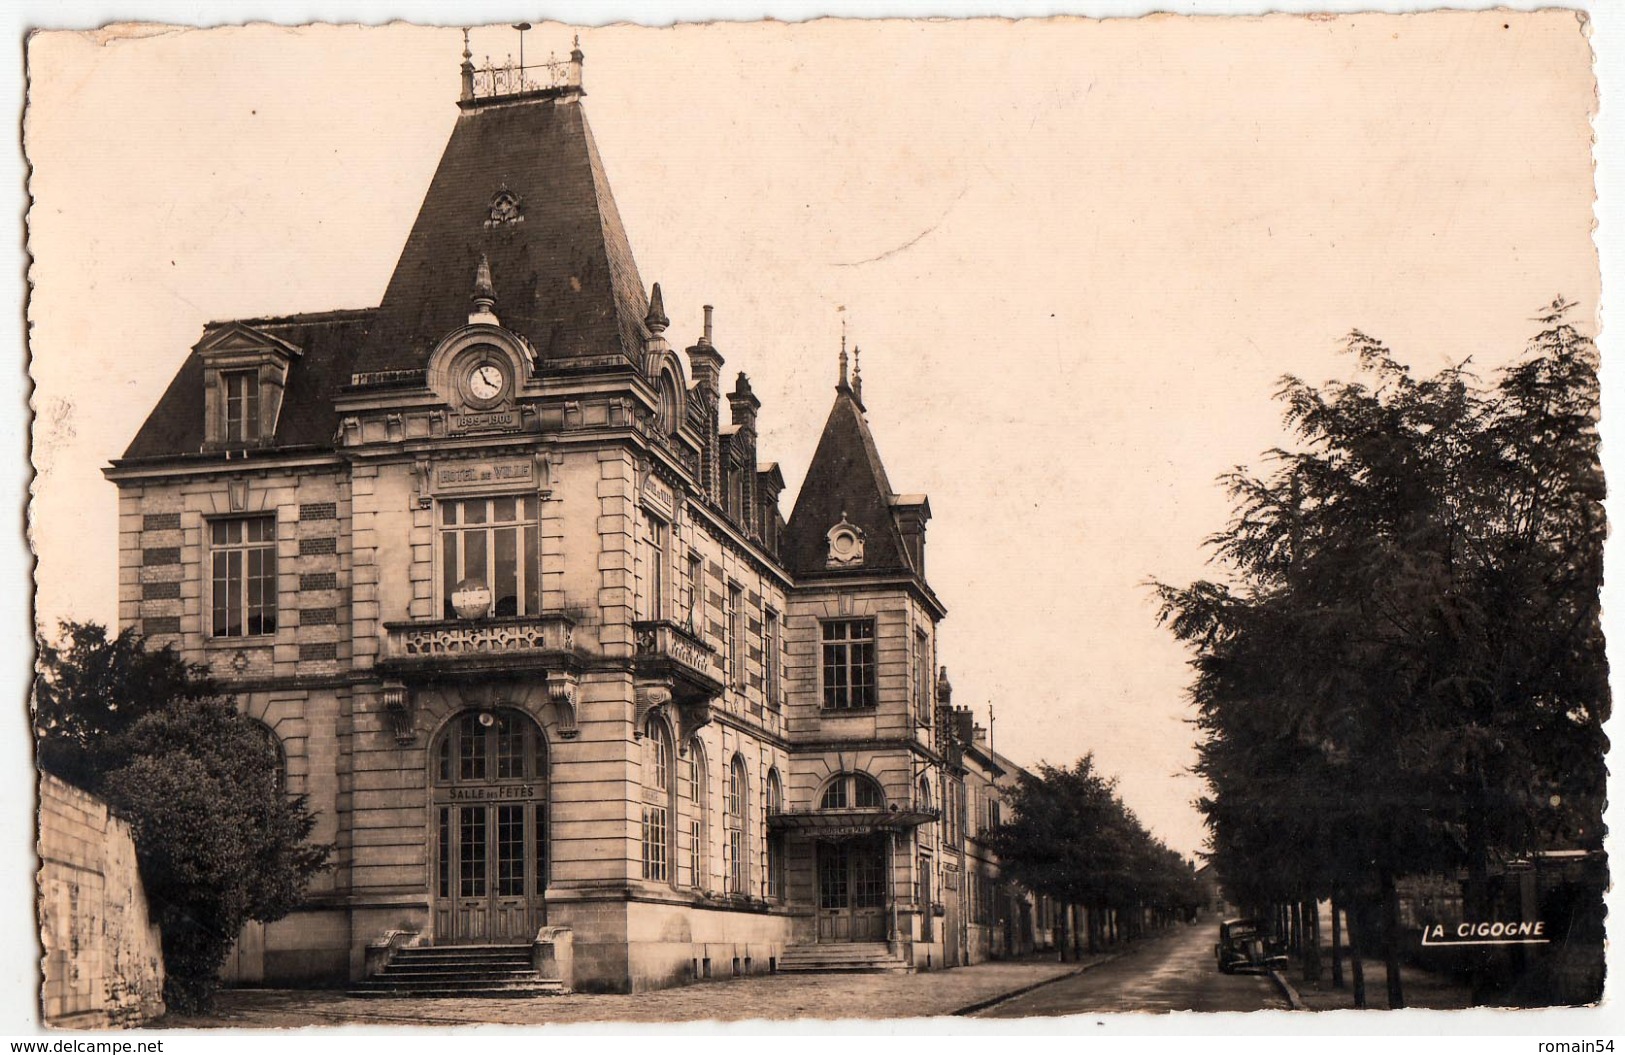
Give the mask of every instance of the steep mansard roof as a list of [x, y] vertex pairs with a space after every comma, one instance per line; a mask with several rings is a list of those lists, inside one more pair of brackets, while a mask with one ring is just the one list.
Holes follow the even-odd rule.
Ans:
[[[435, 343], [468, 320], [470, 287], [482, 253], [488, 258], [496, 297], [495, 311], [505, 327], [525, 336], [543, 360], [614, 353], [640, 357], [646, 335], [647, 297], [578, 95], [483, 106], [464, 110], [458, 120], [388, 286], [356, 368], [360, 372], [423, 368]], [[505, 190], [518, 213], [495, 211], [493, 206]]]
[[911, 561], [892, 509], [897, 495], [892, 489], [857, 396], [842, 382], [789, 520], [782, 555], [789, 569], [798, 576], [828, 574], [828, 531], [843, 519], [862, 530], [864, 542], [863, 562], [855, 571], [864, 574], [920, 574]]
[[[272, 446], [331, 445], [338, 426], [333, 399], [354, 374], [423, 369], [436, 342], [468, 321], [473, 280], [482, 254], [488, 259], [501, 323], [526, 338], [542, 358], [555, 361], [583, 355], [641, 355], [648, 302], [600, 159], [577, 94], [476, 106], [461, 112], [379, 308], [240, 321], [298, 346], [303, 354], [291, 365], [282, 413]], [[204, 442], [203, 365], [194, 350], [125, 453], [126, 459], [195, 454]], [[499, 194], [514, 207], [494, 209]], [[210, 323], [203, 339], [224, 324]]]
[[[277, 338], [299, 348], [303, 354], [290, 366], [287, 385], [272, 447], [322, 446], [331, 448], [339, 425], [333, 395], [350, 379], [356, 350], [365, 339], [376, 309], [367, 309], [237, 321], [241, 325]], [[153, 458], [198, 453], [205, 442], [205, 392], [203, 359], [194, 348], [127, 449], [123, 459]], [[233, 323], [208, 323], [200, 346], [216, 331]]]

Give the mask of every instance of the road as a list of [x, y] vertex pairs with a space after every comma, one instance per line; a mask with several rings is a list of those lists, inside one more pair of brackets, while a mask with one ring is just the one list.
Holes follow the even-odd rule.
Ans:
[[1177, 925], [1165, 934], [1139, 942], [1120, 957], [1081, 974], [1048, 984], [979, 1012], [976, 1017], [1001, 1018], [1137, 1011], [1248, 1011], [1266, 1008], [1285, 1009], [1289, 1006], [1268, 975], [1222, 975], [1216, 970], [1212, 948], [1216, 939], [1217, 923], [1208, 920], [1188, 926]]

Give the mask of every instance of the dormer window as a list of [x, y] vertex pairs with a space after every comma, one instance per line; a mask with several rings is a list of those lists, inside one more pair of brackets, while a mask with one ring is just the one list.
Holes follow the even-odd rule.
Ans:
[[226, 451], [265, 446], [273, 443], [282, 399], [292, 361], [302, 354], [298, 347], [266, 331], [236, 322], [210, 330], [196, 348], [204, 363], [204, 384], [205, 450]]
[[260, 390], [257, 370], [237, 370], [223, 372], [222, 377], [225, 388], [225, 439], [228, 445], [237, 446], [257, 442], [260, 437]]

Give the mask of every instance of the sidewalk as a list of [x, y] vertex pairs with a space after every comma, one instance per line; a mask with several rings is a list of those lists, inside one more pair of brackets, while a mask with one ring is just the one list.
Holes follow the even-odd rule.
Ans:
[[531, 1025], [610, 1022], [690, 1022], [765, 1019], [889, 1019], [937, 1017], [1070, 974], [1108, 956], [1102, 954], [1063, 964], [1052, 959], [991, 962], [968, 967], [911, 974], [774, 974], [700, 983], [635, 995], [587, 995], [499, 999], [356, 999], [334, 990], [238, 989], [220, 993], [215, 1013], [200, 1016], [168, 1015], [151, 1025], [157, 1029], [322, 1027], [349, 1024], [419, 1025], [440, 1027], [479, 1024]]
[[[1478, 1006], [1473, 1002], [1470, 987], [1451, 977], [1404, 965], [1400, 970], [1405, 1007], [1427, 1009], [1452, 1010]], [[1295, 962], [1283, 975], [1300, 996], [1307, 1011], [1354, 1009], [1352, 963], [1345, 952], [1343, 967], [1344, 987], [1339, 989], [1332, 986], [1330, 947], [1322, 948], [1322, 969], [1319, 983], [1303, 982], [1301, 963]], [[1367, 1009], [1388, 1009], [1386, 968], [1383, 960], [1362, 957], [1367, 1005]]]

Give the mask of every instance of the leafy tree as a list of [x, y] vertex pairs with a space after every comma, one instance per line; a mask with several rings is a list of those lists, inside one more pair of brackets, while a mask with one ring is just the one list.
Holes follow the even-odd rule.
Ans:
[[1604, 521], [1596, 439], [1595, 349], [1564, 318], [1571, 305], [1559, 299], [1539, 316], [1543, 328], [1522, 359], [1486, 386], [1461, 365], [1418, 379], [1377, 340], [1356, 331], [1348, 341], [1362, 379], [1317, 387], [1288, 376], [1279, 392], [1299, 448], [1268, 452], [1272, 470], [1260, 476], [1240, 468], [1224, 478], [1237, 512], [1228, 526], [1209, 540], [1229, 581], [1159, 587], [1164, 621], [1194, 650], [1193, 698], [1204, 735], [1199, 766], [1214, 792], [1203, 804], [1214, 835], [1215, 861], [1229, 888], [1271, 901], [1329, 894], [1383, 904], [1391, 1006], [1403, 1003], [1397, 972], [1397, 876], [1445, 868], [1467, 867], [1469, 906], [1486, 907], [1493, 863], [1549, 844], [1600, 846], [1604, 717], [1609, 705], [1598, 611]]
[[1087, 755], [1067, 769], [1042, 764], [1036, 773], [1021, 771], [1009, 796], [1010, 815], [988, 838], [1006, 876], [1028, 889], [1090, 910], [1090, 949], [1102, 941], [1101, 922], [1110, 915], [1128, 920], [1131, 932], [1145, 909], [1164, 921], [1195, 910], [1202, 898], [1188, 863], [1152, 837], [1118, 798], [1114, 783], [1096, 772], [1092, 757]]
[[177, 1010], [206, 1007], [217, 984], [217, 974], [246, 920], [277, 920], [296, 907], [310, 878], [325, 867], [331, 847], [309, 843], [315, 821], [303, 796], [286, 796], [280, 786], [280, 760], [258, 725], [238, 712], [196, 666], [186, 664], [170, 647], [151, 652], [131, 629], [110, 640], [102, 626], [63, 623], [61, 644], [43, 646], [35, 687], [35, 723], [40, 767], [99, 795], [131, 823], [144, 887], [161, 931], [166, 970], [166, 1001]]

